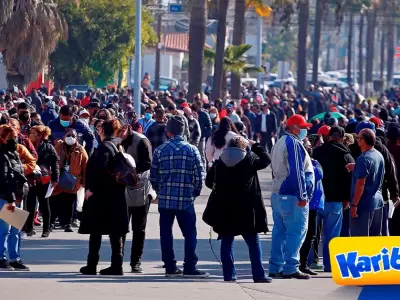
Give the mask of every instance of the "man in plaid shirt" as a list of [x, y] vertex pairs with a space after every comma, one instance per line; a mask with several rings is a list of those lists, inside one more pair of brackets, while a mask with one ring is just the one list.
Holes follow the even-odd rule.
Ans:
[[[183, 116], [177, 115], [170, 118], [166, 127], [169, 140], [154, 150], [152, 165], [150, 172], [150, 180], [154, 189], [157, 193], [160, 217], [160, 238], [162, 255], [162, 259], [165, 264], [166, 270], [166, 276], [171, 277], [181, 276], [188, 277], [204, 278], [209, 276], [209, 274], [196, 269], [198, 259], [195, 252], [197, 241], [196, 218], [194, 203], [195, 198], [199, 196], [203, 185], [204, 175], [204, 170], [198, 149], [184, 140], [183, 136], [185, 128], [185, 121]], [[177, 267], [173, 247], [173, 239], [172, 228], [176, 217], [180, 228], [185, 239], [185, 251], [184, 268], [183, 272]]]

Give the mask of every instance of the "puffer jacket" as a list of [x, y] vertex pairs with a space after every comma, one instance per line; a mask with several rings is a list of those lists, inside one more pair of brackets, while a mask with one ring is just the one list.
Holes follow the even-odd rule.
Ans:
[[322, 182], [323, 175], [323, 171], [321, 166], [318, 161], [314, 160], [316, 159], [311, 159], [314, 171], [314, 188], [311, 199], [310, 198], [309, 209], [312, 210], [323, 210], [324, 208], [325, 199], [323, 187]]

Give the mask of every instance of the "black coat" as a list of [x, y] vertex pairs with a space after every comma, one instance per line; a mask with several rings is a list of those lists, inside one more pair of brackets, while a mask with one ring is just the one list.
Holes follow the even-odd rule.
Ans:
[[[268, 227], [267, 216], [263, 200], [259, 181], [257, 171], [265, 168], [270, 164], [271, 160], [265, 149], [258, 144], [252, 146], [252, 152], [247, 153], [242, 160], [233, 166], [228, 167], [222, 158], [224, 154], [217, 160], [207, 174], [206, 179], [206, 186], [212, 188], [215, 180], [215, 191], [216, 195], [214, 199], [215, 203], [209, 212], [212, 217], [213, 229], [218, 235], [231, 235], [235, 236], [239, 235], [259, 233], [268, 231]], [[223, 151], [229, 151], [229, 147]]]
[[[123, 235], [127, 233], [129, 225], [128, 210], [125, 194], [125, 186], [117, 183], [115, 176], [111, 172], [113, 156], [116, 154], [102, 142], [98, 147], [92, 156], [89, 158], [86, 171], [86, 190], [90, 190], [93, 194], [88, 200], [85, 200], [83, 207], [81, 224], [79, 230], [79, 234]], [[115, 139], [108, 139], [105, 141], [111, 141], [116, 145]]]
[[[277, 121], [275, 113], [274, 114], [271, 110], [270, 112], [266, 117], [266, 122], [267, 122], [266, 126], [268, 134], [276, 134], [277, 132]], [[262, 123], [262, 115], [260, 114], [256, 116], [255, 125], [255, 129], [254, 129], [257, 134], [261, 133]]]

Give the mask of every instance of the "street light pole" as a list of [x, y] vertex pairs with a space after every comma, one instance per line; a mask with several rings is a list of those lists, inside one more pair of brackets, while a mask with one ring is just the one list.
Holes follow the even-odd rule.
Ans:
[[[262, 17], [258, 15], [257, 18], [257, 58], [256, 65], [257, 67], [261, 67], [262, 63], [262, 34], [263, 36], [262, 29], [262, 23], [263, 25]], [[257, 89], [260, 90], [261, 88], [262, 74], [263, 73], [259, 72], [257, 74]]]
[[141, 91], [140, 93], [141, 85], [141, 73], [142, 55], [141, 51], [142, 37], [141, 31], [142, 27], [142, 0], [136, 0], [136, 7], [135, 34], [135, 72], [134, 77], [135, 75], [134, 84], [134, 108], [139, 117], [141, 113]]

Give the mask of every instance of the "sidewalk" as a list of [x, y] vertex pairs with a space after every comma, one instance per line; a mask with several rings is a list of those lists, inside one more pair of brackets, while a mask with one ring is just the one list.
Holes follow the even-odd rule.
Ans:
[[[327, 273], [322, 273], [309, 281], [293, 280], [275, 280], [270, 284], [253, 284], [252, 280], [247, 247], [241, 238], [237, 239], [235, 245], [235, 258], [238, 274], [239, 284], [223, 282], [221, 268], [212, 251], [209, 242], [209, 228], [200, 220], [208, 193], [206, 189], [196, 204], [198, 232], [198, 246], [199, 268], [212, 274], [208, 280], [169, 279], [164, 277], [161, 259], [157, 205], [152, 205], [149, 215], [146, 241], [143, 260], [144, 274], [136, 275], [128, 273], [131, 239], [128, 235], [124, 268], [127, 275], [120, 277], [85, 276], [78, 275], [79, 268], [85, 264], [88, 244], [88, 236], [60, 231], [53, 232], [48, 239], [34, 238], [24, 239], [22, 246], [22, 255], [25, 261], [31, 268], [32, 272], [0, 272], [1, 299], [24, 300], [69, 300], [73, 299], [92, 300], [130, 299], [145, 300], [193, 300], [197, 299], [256, 300], [322, 299], [327, 300], [332, 299], [349, 300], [357, 299], [361, 289], [357, 287], [340, 287], [335, 284]], [[182, 264], [184, 247], [183, 238], [175, 223], [175, 253], [180, 265]], [[104, 237], [99, 269], [108, 266], [111, 254], [110, 247], [106, 237]], [[264, 264], [267, 269], [271, 234], [262, 235]], [[211, 242], [216, 255], [219, 259], [219, 244], [214, 233]], [[268, 171], [260, 175], [261, 184], [268, 181]], [[272, 226], [272, 220], [269, 207], [267, 207], [269, 214], [269, 221]]]

